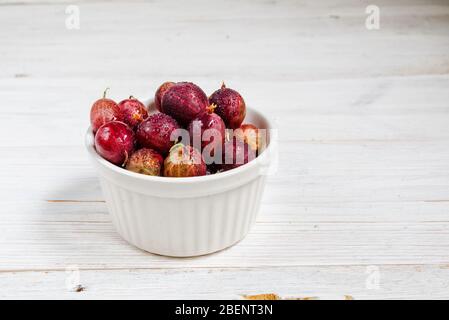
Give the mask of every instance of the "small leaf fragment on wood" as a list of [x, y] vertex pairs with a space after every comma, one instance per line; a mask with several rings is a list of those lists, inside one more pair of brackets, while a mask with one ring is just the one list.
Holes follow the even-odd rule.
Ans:
[[247, 295], [243, 295], [243, 298], [247, 300], [317, 300], [320, 298], [311, 296], [301, 297], [282, 297], [276, 294], [272, 293], [267, 293], [265, 294]]
[[282, 300], [319, 300], [319, 297], [312, 296], [310, 297], [288, 297]]
[[269, 293], [267, 294], [248, 295], [243, 295], [243, 298], [247, 300], [281, 300], [281, 298], [277, 295], [273, 293]]

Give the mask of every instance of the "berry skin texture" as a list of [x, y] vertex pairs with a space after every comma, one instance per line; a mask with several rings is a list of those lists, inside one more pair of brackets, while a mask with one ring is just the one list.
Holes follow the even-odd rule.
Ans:
[[207, 169], [206, 165], [204, 161], [200, 152], [194, 148], [190, 146], [185, 146], [181, 144], [177, 144], [172, 147], [169, 154], [166, 158], [164, 162], [164, 176], [169, 177], [188, 177], [201, 176], [206, 175]]
[[155, 94], [154, 102], [156, 109], [160, 112], [162, 112], [161, 107], [162, 97], [164, 96], [168, 89], [172, 87], [176, 83], [169, 81], [168, 82], [164, 82], [157, 90]]
[[234, 135], [248, 144], [251, 149], [256, 152], [262, 147], [262, 138], [259, 134], [258, 128], [255, 126], [251, 124], [242, 124], [239, 128], [234, 131]]
[[154, 176], [160, 176], [163, 163], [164, 160], [161, 155], [152, 149], [147, 148], [143, 148], [134, 152], [130, 157], [126, 165], [126, 169], [138, 173]]
[[134, 133], [128, 125], [122, 122], [116, 121], [112, 121], [101, 126], [96, 133], [95, 138], [95, 147], [98, 154], [110, 162], [121, 166], [125, 164], [133, 151], [135, 142]]
[[116, 102], [110, 99], [106, 98], [107, 88], [104, 93], [102, 98], [98, 100], [92, 105], [90, 113], [90, 117], [91, 127], [94, 133], [104, 124], [113, 121], [122, 121], [123, 117], [120, 111], [120, 109]]
[[236, 91], [232, 89], [226, 87], [224, 83], [223, 83], [222, 87], [216, 91], [210, 96], [209, 100], [210, 104], [214, 104], [217, 106], [215, 111], [223, 120], [228, 128], [234, 129], [239, 128], [243, 121], [246, 115], [246, 105], [241, 95]]
[[[189, 134], [191, 138], [191, 142], [192, 144], [197, 141], [201, 143], [201, 151], [207, 146], [211, 144], [213, 149], [216, 151], [219, 145], [223, 145], [225, 138], [225, 133], [226, 127], [222, 119], [217, 114], [213, 113], [206, 113], [198, 118], [191, 121], [188, 127]], [[206, 130], [217, 130], [213, 133], [211, 132], [208, 134], [214, 134], [214, 136], [207, 137], [203, 136], [203, 135]]]
[[165, 93], [162, 98], [161, 108], [162, 112], [168, 114], [178, 121], [181, 125], [186, 126], [194, 119], [205, 113], [208, 106], [208, 100], [206, 95], [202, 89], [193, 83], [187, 82], [179, 82], [169, 88]]
[[221, 168], [225, 171], [233, 169], [245, 164], [253, 160], [256, 156], [255, 152], [251, 150], [251, 149], [247, 143], [239, 139], [234, 136], [230, 141], [225, 142], [223, 150], [223, 158]]
[[148, 117], [148, 113], [143, 103], [136, 99], [131, 96], [131, 97], [120, 102], [118, 105], [123, 118], [123, 122], [127, 123], [133, 129], [137, 127], [142, 121]]
[[138, 144], [142, 147], [150, 148], [155, 150], [161, 154], [165, 156], [173, 145], [175, 142], [170, 140], [171, 135], [174, 130], [181, 129], [177, 122], [173, 118], [168, 115], [161, 113], [157, 113], [152, 115], [151, 115], [141, 123], [137, 126], [136, 136]]

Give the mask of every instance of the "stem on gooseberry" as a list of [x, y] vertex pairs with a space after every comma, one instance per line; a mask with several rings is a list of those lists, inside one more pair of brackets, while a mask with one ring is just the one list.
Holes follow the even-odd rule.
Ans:
[[217, 105], [212, 103], [212, 104], [209, 105], [206, 109], [206, 111], [210, 114], [212, 114], [217, 106]]
[[224, 80], [222, 80], [222, 82], [221, 89], [225, 89], [226, 87]]
[[107, 98], [106, 97], [107, 91], [111, 88], [107, 87], [104, 91], [103, 95], [103, 99]]

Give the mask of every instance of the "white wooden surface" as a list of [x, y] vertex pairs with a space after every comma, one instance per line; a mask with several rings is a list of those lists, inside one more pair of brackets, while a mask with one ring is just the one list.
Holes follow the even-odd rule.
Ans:
[[[283, 297], [352, 298], [449, 298], [449, 2], [441, 0], [377, 1], [198, 1], [178, 2], [160, 0], [128, 2], [0, 1], [0, 288], [0, 298], [226, 298], [237, 299], [247, 294], [276, 293]], [[168, 258], [145, 253], [123, 242], [112, 228], [96, 177], [82, 145], [91, 104], [107, 85], [113, 98], [119, 99], [127, 96], [148, 97], [165, 80], [191, 80], [210, 92], [223, 80], [241, 91], [248, 103], [277, 119], [280, 130], [280, 161], [277, 174], [270, 178], [257, 224], [247, 238], [233, 248], [205, 257], [182, 259]], [[365, 27], [365, 7], [371, 3], [381, 7], [380, 30], [368, 31]], [[77, 4], [80, 9], [80, 30], [65, 29], [66, 5]], [[71, 268], [78, 268], [82, 292], [72, 289], [77, 277]]]

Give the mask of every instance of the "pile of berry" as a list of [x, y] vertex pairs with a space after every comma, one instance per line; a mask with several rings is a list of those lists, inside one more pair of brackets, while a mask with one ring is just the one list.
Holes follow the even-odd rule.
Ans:
[[223, 85], [208, 98], [200, 87], [190, 82], [166, 82], [159, 87], [155, 94], [154, 105], [158, 112], [149, 115], [148, 111], [144, 104], [132, 96], [118, 103], [106, 97], [106, 90], [103, 96], [92, 105], [90, 116], [91, 126], [95, 136], [95, 146], [97, 153], [110, 162], [132, 171], [148, 175], [172, 177], [190, 177], [217, 173], [235, 168], [254, 159], [260, 151], [262, 142], [261, 130], [251, 124], [242, 124], [246, 114], [246, 106], [243, 98], [238, 92]]

